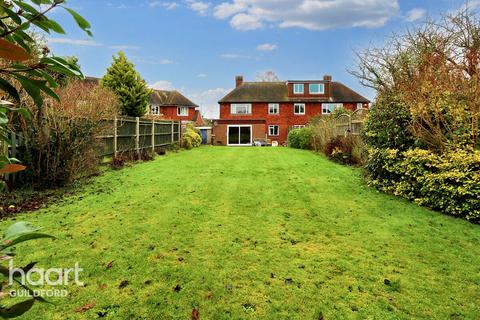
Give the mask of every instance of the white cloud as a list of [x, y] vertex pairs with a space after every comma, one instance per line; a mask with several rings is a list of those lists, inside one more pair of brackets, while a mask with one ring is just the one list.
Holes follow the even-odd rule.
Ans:
[[202, 113], [206, 118], [213, 119], [218, 119], [219, 115], [219, 106], [218, 101], [233, 89], [217, 88], [213, 89], [209, 89], [202, 92], [191, 93], [186, 96], [195, 103], [199, 105]]
[[415, 8], [407, 12], [405, 19], [409, 22], [414, 22], [418, 20], [423, 19], [426, 15], [426, 10], [424, 9], [419, 8]]
[[47, 42], [50, 44], [62, 44], [78, 46], [104, 47], [111, 49], [118, 50], [137, 50], [141, 48], [137, 46], [127, 45], [106, 45], [102, 43], [97, 42], [93, 40], [74, 39], [68, 38], [47, 38]]
[[242, 55], [233, 53], [225, 53], [227, 54], [222, 54], [221, 57], [225, 59], [250, 59], [251, 57], [246, 55]]
[[265, 43], [257, 46], [257, 50], [260, 51], [273, 51], [278, 49], [278, 45], [269, 43]]
[[148, 4], [151, 7], [162, 7], [166, 9], [167, 10], [172, 10], [178, 7], [178, 3], [177, 2], [173, 2], [155, 1], [149, 1]]
[[187, 0], [188, 5], [189, 7], [200, 15], [204, 16], [208, 13], [207, 12], [211, 5], [212, 4], [200, 1], [191, 0]]
[[175, 88], [173, 84], [170, 81], [166, 80], [160, 80], [148, 86], [150, 87], [150, 88], [158, 90], [175, 90]]
[[399, 13], [399, 0], [274, 0], [230, 0], [214, 7], [214, 16], [219, 19], [230, 19], [230, 24], [233, 28], [243, 31], [259, 29], [267, 25], [271, 25], [282, 28], [297, 27], [312, 30], [323, 30], [341, 27], [381, 27], [390, 19]]
[[102, 44], [92, 40], [73, 39], [67, 38], [47, 38], [47, 42], [49, 43], [74, 45], [79, 46], [89, 46], [100, 47], [104, 45]]
[[207, 78], [208, 76], [208, 75], [204, 73], [201, 73], [196, 76], [199, 78]]
[[166, 65], [173, 64], [173, 61], [169, 59], [164, 59], [146, 58], [137, 56], [133, 56], [132, 58], [135, 62], [140, 63], [155, 65]]

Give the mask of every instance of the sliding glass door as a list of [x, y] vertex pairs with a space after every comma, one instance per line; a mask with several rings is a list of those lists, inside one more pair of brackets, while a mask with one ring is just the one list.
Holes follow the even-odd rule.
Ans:
[[228, 145], [233, 146], [251, 146], [252, 144], [252, 129], [251, 125], [232, 125], [228, 126]]

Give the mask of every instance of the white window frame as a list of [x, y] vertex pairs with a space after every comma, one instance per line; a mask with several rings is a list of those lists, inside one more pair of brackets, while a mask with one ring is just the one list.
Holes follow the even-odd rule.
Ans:
[[[269, 103], [268, 106], [268, 114], [273, 115], [278, 115], [280, 112], [280, 105], [277, 103]], [[275, 108], [276, 112], [271, 112], [272, 108]]]
[[[253, 142], [253, 126], [251, 125], [227, 125], [227, 137], [226, 135], [227, 141], [227, 146], [240, 146], [238, 147], [247, 146], [252, 146]], [[250, 143], [248, 144], [230, 144], [229, 137], [229, 128], [231, 128], [232, 127], [239, 127], [237, 128], [245, 127], [249, 127], [250, 129]]]
[[[293, 90], [294, 94], [304, 94], [305, 90], [305, 84], [301, 83], [294, 83], [293, 86]], [[301, 89], [302, 90], [297, 90], [297, 85], [299, 89], [300, 87]]]
[[[309, 86], [309, 94], [314, 95], [321, 95], [325, 93], [325, 87], [323, 83], [310, 83]], [[318, 92], [313, 92], [312, 90], [312, 86], [318, 86], [319, 90]]]
[[189, 114], [189, 108], [184, 106], [180, 106], [178, 107], [177, 108], [177, 116], [188, 116]]
[[[305, 103], [295, 103], [294, 106], [294, 115], [305, 115], [306, 107]], [[297, 106], [301, 107], [303, 108], [303, 112], [298, 112], [297, 114], [296, 110]]]
[[301, 129], [307, 127], [304, 125], [294, 125], [293, 124], [292, 129]]
[[359, 110], [363, 109], [363, 103], [357, 103], [357, 110]]
[[[271, 136], [279, 136], [280, 132], [280, 126], [278, 125], [269, 125], [268, 131], [268, 135]], [[272, 134], [272, 130], [273, 128], [273, 132]], [[276, 130], [276, 135], [275, 133]]]
[[[332, 113], [334, 111], [330, 111], [330, 110], [325, 108], [325, 106], [332, 106], [334, 107], [333, 110], [340, 108], [343, 108], [343, 103], [322, 103], [322, 114], [324, 115], [328, 115]], [[328, 112], [323, 112], [326, 110], [328, 110]]]
[[[240, 103], [242, 104], [231, 104], [230, 109], [232, 115], [248, 115], [252, 114], [252, 105], [250, 104]], [[239, 107], [244, 108], [246, 107], [246, 113], [238, 113], [238, 110], [236, 109], [241, 108]]]
[[[160, 106], [156, 105], [151, 105], [150, 114], [153, 115], [160, 115]], [[155, 110], [157, 111], [154, 111]]]

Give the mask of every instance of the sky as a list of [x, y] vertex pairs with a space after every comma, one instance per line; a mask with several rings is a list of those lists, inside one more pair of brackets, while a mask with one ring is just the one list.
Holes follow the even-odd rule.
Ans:
[[[150, 86], [157, 89], [178, 90], [201, 107], [202, 113], [209, 118], [218, 118], [218, 101], [234, 87], [235, 75], [243, 75], [246, 81], [255, 81], [263, 72], [272, 71], [282, 80], [321, 79], [326, 73], [370, 99], [375, 98], [375, 92], [362, 86], [347, 70], [355, 68], [355, 51], [383, 44], [394, 33], [404, 31], [430, 18], [436, 18], [443, 12], [455, 11], [464, 4], [464, 0], [219, 0], [69, 0], [67, 4], [86, 18], [92, 25], [93, 37], [89, 37], [80, 31], [67, 13], [57, 8], [51, 16], [63, 25], [68, 35], [47, 34], [48, 47], [58, 56], [77, 56], [85, 76], [103, 77], [114, 56], [121, 49], [135, 65], [137, 69]], [[470, 7], [480, 7], [480, 0], [470, 0]]]

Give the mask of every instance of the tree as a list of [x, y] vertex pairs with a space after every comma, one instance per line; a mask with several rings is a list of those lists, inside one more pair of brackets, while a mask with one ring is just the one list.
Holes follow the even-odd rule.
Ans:
[[256, 79], [259, 81], [264, 82], [275, 82], [280, 81], [279, 77], [272, 71], [264, 71], [266, 72], [259, 73], [256, 75]]
[[[58, 97], [53, 90], [59, 85], [51, 75], [53, 73], [62, 74], [73, 77], [82, 78], [81, 70], [75, 65], [60, 57], [50, 55], [47, 47], [40, 48], [37, 40], [31, 30], [33, 25], [48, 33], [52, 32], [61, 34], [65, 34], [63, 28], [54, 20], [49, 18], [45, 15], [55, 8], [60, 7], [69, 12], [82, 30], [91, 35], [90, 24], [76, 12], [64, 6], [65, 0], [14, 0], [10, 1], [0, 0], [0, 140], [8, 143], [9, 125], [9, 112], [17, 112], [28, 118], [28, 112], [24, 109], [17, 106], [21, 103], [21, 97], [25, 95], [31, 97], [38, 108], [42, 108], [45, 95], [58, 99]], [[10, 172], [8, 168], [15, 159], [11, 159], [6, 155], [0, 155], [0, 169], [4, 170], [3, 173]]]
[[[418, 144], [440, 154], [450, 148], [464, 148], [472, 150], [478, 147], [480, 134], [480, 21], [477, 15], [468, 11], [468, 4], [464, 9], [450, 14], [437, 21], [430, 21], [403, 34], [396, 34], [385, 46], [367, 49], [357, 54], [359, 67], [351, 72], [365, 85], [375, 89], [383, 101], [395, 101], [406, 107], [411, 116], [410, 130], [413, 134]], [[388, 104], [378, 104], [379, 108]]]
[[133, 117], [141, 117], [147, 112], [148, 100], [152, 92], [136, 70], [134, 64], [127, 59], [124, 53], [120, 51], [117, 58], [114, 55], [112, 65], [108, 68], [106, 74], [101, 81], [102, 85], [113, 90], [117, 96], [120, 102], [122, 114]]

